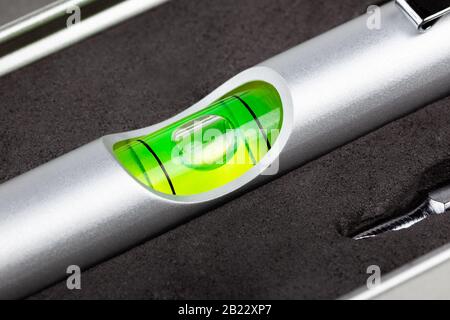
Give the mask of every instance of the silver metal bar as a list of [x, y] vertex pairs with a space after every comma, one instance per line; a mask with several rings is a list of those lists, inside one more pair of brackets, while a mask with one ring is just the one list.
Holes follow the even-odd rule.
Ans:
[[1, 7], [0, 14], [0, 27], [7, 24], [26, 15], [52, 3], [56, 1], [54, 0], [2, 0], [0, 7]]
[[31, 13], [0, 27], [0, 44], [1, 44], [42, 25], [56, 18], [65, 14], [67, 10], [75, 6], [82, 6], [97, 0], [59, 0]]
[[431, 28], [439, 19], [448, 14], [450, 14], [450, 0], [396, 0], [396, 3], [413, 23], [419, 31], [425, 31]]
[[0, 77], [63, 49], [122, 22], [168, 1], [169, 0], [127, 0], [119, 4], [82, 21], [71, 27], [58, 32], [31, 44], [0, 58]]
[[343, 300], [399, 300], [408, 299], [419, 300], [434, 299], [432, 300], [442, 299], [446, 300], [450, 299], [450, 284], [444, 279], [448, 279], [450, 272], [450, 245], [447, 245], [401, 268], [382, 278], [381, 284], [371, 289], [363, 288], [356, 291], [346, 296], [342, 297]]

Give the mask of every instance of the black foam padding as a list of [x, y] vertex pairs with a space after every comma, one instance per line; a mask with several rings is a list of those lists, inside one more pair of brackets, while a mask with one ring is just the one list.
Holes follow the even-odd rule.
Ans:
[[[143, 298], [159, 299], [178, 298], [313, 298], [336, 298], [366, 284], [368, 265], [380, 265], [383, 275], [450, 241], [450, 220], [448, 216], [434, 217], [409, 230], [384, 235], [376, 239], [356, 242], [345, 236], [348, 232], [370, 220], [392, 214], [425, 190], [450, 179], [450, 99], [445, 99], [384, 127], [268, 184], [163, 235], [138, 246], [83, 273], [81, 291], [68, 291], [64, 281], [32, 297], [36, 299]], [[174, 0], [105, 32], [0, 79], [0, 180], [5, 181], [103, 135], [147, 126], [165, 119], [190, 106], [233, 75], [266, 59], [365, 12], [371, 0], [226, 0]]]

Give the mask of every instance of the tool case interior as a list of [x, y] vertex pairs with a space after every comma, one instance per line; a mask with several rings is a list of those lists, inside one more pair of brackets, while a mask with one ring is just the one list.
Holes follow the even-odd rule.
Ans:
[[[335, 299], [365, 285], [368, 277], [367, 267], [378, 265], [384, 275], [450, 241], [450, 219], [444, 215], [433, 217], [410, 229], [360, 241], [351, 240], [350, 235], [365, 224], [394, 215], [411, 204], [426, 191], [450, 180], [450, 99], [446, 98], [385, 126], [245, 195], [84, 272], [83, 291], [68, 291], [63, 281], [31, 297], [36, 299], [55, 298], [246, 299]], [[0, 183], [10, 179], [106, 134], [141, 128], [168, 118], [190, 106], [235, 74], [364, 13], [371, 0], [278, 0], [175, 0], [167, 3], [33, 64], [0, 78]]]

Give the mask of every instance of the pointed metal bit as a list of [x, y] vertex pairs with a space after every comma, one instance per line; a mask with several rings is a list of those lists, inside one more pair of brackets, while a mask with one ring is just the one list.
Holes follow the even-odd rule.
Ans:
[[353, 237], [354, 240], [360, 240], [375, 237], [386, 232], [397, 231], [409, 228], [427, 218], [432, 215], [439, 214], [441, 212], [436, 212], [435, 207], [432, 203], [432, 200], [429, 198], [416, 208], [408, 213], [399, 217], [384, 223], [378, 225], [360, 233]]

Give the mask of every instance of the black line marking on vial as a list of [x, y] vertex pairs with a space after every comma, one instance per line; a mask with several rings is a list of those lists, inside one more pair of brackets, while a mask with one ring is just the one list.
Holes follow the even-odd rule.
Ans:
[[[248, 152], [250, 157], [253, 164], [254, 165], [258, 164], [249, 145], [245, 136], [240, 130], [241, 129], [237, 129], [240, 135], [244, 141], [245, 146]], [[234, 123], [238, 123], [238, 122], [235, 118], [232, 111], [230, 110], [230, 116], [234, 121]], [[223, 100], [220, 102], [225, 108], [230, 109], [224, 100]]]
[[147, 171], [145, 168], [144, 164], [141, 161], [134, 148], [132, 143], [129, 143], [129, 148], [131, 151], [132, 156], [138, 165], [140, 169], [144, 174], [145, 179], [148, 184], [151, 188], [154, 188]]
[[267, 136], [261, 123], [254, 112], [250, 107], [243, 99], [236, 95], [233, 95], [233, 97], [240, 101], [246, 108], [254, 119], [257, 125], [258, 126], [263, 137], [266, 141], [268, 149], [269, 150], [272, 148]]
[[142, 140], [136, 140], [145, 146], [146, 148], [153, 156], [157, 161], [160, 167], [165, 175], [168, 182], [172, 191], [173, 195], [176, 195], [176, 193], [173, 185], [169, 175], [160, 159], [159, 158], [152, 148], [145, 142]]

